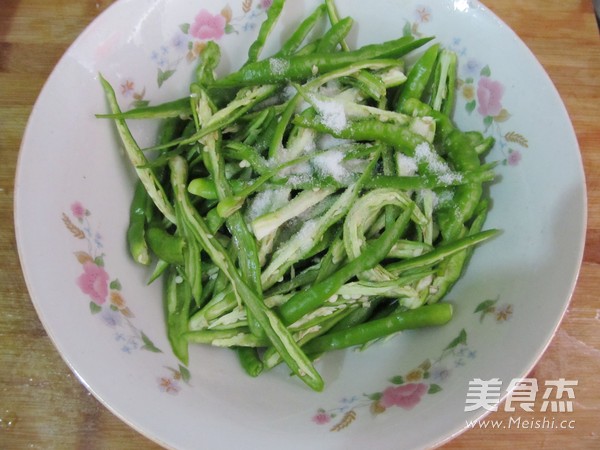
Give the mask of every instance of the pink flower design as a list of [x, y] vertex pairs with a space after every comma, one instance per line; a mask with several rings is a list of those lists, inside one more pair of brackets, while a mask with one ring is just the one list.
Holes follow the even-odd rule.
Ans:
[[312, 421], [319, 425], [321, 425], [329, 423], [331, 419], [331, 416], [327, 413], [323, 411], [320, 411], [312, 417]]
[[189, 31], [190, 35], [199, 39], [208, 40], [212, 39], [216, 40], [222, 37], [225, 31], [226, 21], [225, 17], [221, 14], [213, 15], [203, 8], [195, 18], [194, 22], [191, 26]]
[[421, 398], [427, 391], [427, 385], [423, 383], [409, 383], [401, 386], [391, 386], [385, 389], [379, 402], [383, 407], [387, 408], [393, 406], [398, 406], [404, 409], [411, 409], [420, 402]]
[[499, 115], [502, 109], [502, 105], [501, 102], [504, 91], [503, 85], [499, 81], [494, 81], [487, 77], [481, 77], [478, 83], [477, 93], [479, 108], [478, 106], [478, 111], [483, 117], [491, 116], [493, 117]]
[[521, 161], [522, 157], [522, 156], [521, 152], [517, 150], [514, 150], [509, 153], [507, 160], [508, 165], [512, 166], [516, 166]]
[[101, 305], [106, 301], [108, 293], [108, 285], [109, 277], [104, 269], [93, 262], [87, 260], [83, 265], [84, 273], [79, 276], [77, 280], [77, 284], [83, 292], [91, 297], [94, 303]]
[[86, 215], [86, 210], [84, 206], [79, 202], [74, 202], [71, 206], [71, 211], [74, 217], [80, 220]]
[[270, 8], [273, 2], [273, 0], [262, 0], [261, 3], [261, 7], [266, 10], [266, 9]]

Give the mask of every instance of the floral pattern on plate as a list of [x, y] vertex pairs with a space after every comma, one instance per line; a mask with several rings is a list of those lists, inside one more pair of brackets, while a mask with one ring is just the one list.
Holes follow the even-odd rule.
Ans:
[[[504, 84], [493, 77], [491, 67], [470, 56], [460, 37], [455, 37], [447, 47], [457, 53], [460, 65], [456, 88], [461, 106], [469, 115], [476, 114], [481, 117], [481, 130], [485, 135], [493, 136], [502, 155], [501, 163], [510, 166], [517, 166], [522, 158], [524, 150], [529, 148], [529, 140], [522, 134], [509, 128], [511, 114], [503, 102], [505, 90]], [[174, 74], [182, 61], [193, 62], [201, 56], [208, 40], [220, 41], [226, 35], [252, 31], [259, 25], [265, 12], [272, 5], [272, 0], [261, 0], [255, 4], [253, 0], [244, 0], [241, 4], [241, 11], [235, 15], [232, 8], [228, 3], [219, 13], [212, 13], [205, 9], [200, 10], [191, 22], [181, 24], [171, 39], [152, 52], [151, 58], [157, 66], [157, 84], [159, 88]], [[424, 29], [433, 21], [435, 14], [430, 6], [420, 6], [415, 9], [411, 18], [406, 18], [403, 28], [403, 36], [421, 37], [428, 33]], [[120, 86], [123, 97], [132, 97], [130, 107], [146, 107], [150, 102], [145, 98], [146, 88], [136, 89], [134, 81], [127, 79]]]
[[[89, 299], [89, 308], [92, 315], [99, 317], [106, 326], [113, 330], [113, 336], [122, 352], [129, 354], [139, 350], [143, 350], [155, 353], [163, 353], [144, 332], [135, 325], [132, 320], [135, 316], [133, 312], [128, 306], [125, 298], [122, 293], [122, 284], [117, 278], [111, 278], [105, 267], [105, 258], [101, 233], [94, 228], [90, 218], [92, 213], [80, 202], [73, 202], [70, 208], [70, 215], [63, 213], [62, 220], [65, 226], [74, 238], [87, 244], [85, 249], [74, 251], [75, 257], [81, 265], [82, 271], [76, 279], [76, 284], [79, 288]], [[188, 383], [190, 379], [190, 371], [184, 366], [179, 363], [176, 369], [165, 365], [167, 375], [161, 376], [156, 379], [161, 390], [170, 394], [177, 394], [181, 389], [181, 381]]]
[[229, 3], [218, 12], [211, 12], [203, 8], [196, 15], [192, 21], [180, 24], [179, 29], [175, 31], [171, 39], [153, 51], [150, 56], [157, 67], [157, 84], [159, 88], [174, 74], [182, 61], [192, 62], [200, 58], [208, 40], [219, 41], [226, 35], [244, 33], [255, 30], [262, 20], [264, 14], [272, 4], [272, 0], [244, 0], [238, 5], [242, 10], [235, 12]]
[[[447, 47], [457, 53], [459, 60], [459, 70], [456, 87], [458, 96], [461, 101], [461, 106], [469, 115], [476, 114], [481, 118], [481, 129], [484, 134], [494, 137], [497, 146], [503, 154], [502, 164], [510, 166], [517, 166], [522, 158], [522, 151], [529, 148], [528, 139], [522, 134], [514, 130], [506, 131], [512, 117], [504, 102], [505, 87], [503, 83], [492, 76], [492, 70], [489, 65], [469, 56], [468, 48], [463, 44], [463, 40], [459, 37], [455, 37]], [[435, 15], [432, 9], [426, 6], [419, 6], [414, 12], [412, 20], [406, 19], [402, 34], [417, 37], [422, 37], [427, 33], [421, 29], [433, 21]]]
[[[493, 136], [496, 140], [497, 145], [504, 155], [503, 164], [511, 166], [518, 165], [522, 157], [522, 151], [530, 147], [526, 137], [514, 130], [505, 131], [506, 126], [512, 117], [509, 111], [504, 107], [503, 102], [505, 87], [503, 83], [493, 78], [491, 68], [487, 65], [482, 65], [476, 59], [467, 59], [457, 81], [457, 89], [464, 102], [464, 108], [468, 114], [477, 113], [481, 118], [485, 134]], [[463, 54], [466, 50], [459, 48], [453, 48], [457, 53], [465, 59]], [[455, 39], [454, 45], [458, 47], [461, 39]]]
[[[465, 365], [471, 360], [476, 359], [477, 351], [467, 343], [467, 331], [463, 328], [458, 335], [448, 344], [436, 358], [426, 360], [416, 367], [406, 372], [394, 375], [388, 379], [388, 384], [382, 390], [369, 394], [355, 395], [343, 398], [337, 406], [329, 409], [319, 408], [312, 417], [312, 421], [318, 425], [329, 425], [332, 432], [338, 432], [350, 426], [359, 416], [358, 411], [368, 409], [373, 417], [384, 413], [391, 408], [398, 408], [408, 411], [416, 407], [425, 396], [436, 394], [442, 391], [444, 383], [450, 378], [454, 370]], [[498, 299], [484, 301], [477, 306], [474, 313], [481, 315], [481, 322], [489, 313], [495, 316], [497, 322], [505, 322], [511, 317], [513, 309], [512, 305], [496, 306]]]
[[406, 410], [411, 410], [419, 404], [425, 395], [432, 395], [442, 391], [442, 384], [451, 375], [453, 368], [465, 365], [467, 360], [476, 358], [476, 351], [467, 345], [467, 332], [463, 329], [456, 338], [447, 345], [438, 357], [433, 360], [427, 359], [418, 366], [404, 373], [394, 375], [388, 379], [389, 384], [380, 391], [369, 394], [356, 395], [342, 399], [339, 406], [327, 410], [320, 408], [312, 418], [313, 422], [320, 425], [334, 423], [329, 430], [335, 432], [343, 430], [352, 424], [358, 417], [358, 411], [362, 409], [368, 409], [373, 417], [385, 412], [390, 408], [396, 407]]
[[[515, 175], [526, 169], [528, 176], [512, 176], [493, 187], [498, 222], [517, 214], [519, 232], [504, 236], [512, 243], [501, 247], [502, 259], [482, 252], [482, 269], [494, 275], [480, 283], [503, 295], [493, 311], [501, 309], [500, 302], [515, 299], [517, 319], [542, 305], [547, 312], [539, 317], [535, 327], [519, 327], [520, 320], [498, 324], [490, 305], [474, 314], [477, 305], [496, 294], [461, 300], [469, 308], [454, 324], [448, 339], [435, 343], [426, 340], [417, 350], [435, 345], [435, 349], [424, 351], [410, 364], [398, 364], [391, 369], [374, 371], [377, 377], [361, 390], [345, 389], [339, 397], [332, 390], [307, 398], [306, 391], [289, 386], [283, 403], [277, 389], [261, 388], [262, 379], [252, 390], [233, 386], [227, 401], [205, 401], [214, 394], [213, 386], [227, 388], [239, 374], [203, 372], [203, 382], [187, 388], [175, 359], [168, 349], [158, 313], [145, 320], [145, 312], [129, 292], [144, 280], [127, 278], [114, 261], [124, 260], [125, 245], [109, 246], [107, 225], [114, 211], [125, 211], [128, 202], [120, 190], [124, 172], [109, 165], [114, 133], [98, 130], [92, 113], [102, 112], [96, 68], [119, 85], [131, 74], [134, 85], [125, 85], [125, 92], [158, 102], [159, 92], [167, 100], [167, 90], [185, 88], [176, 81], [197, 64], [181, 60], [175, 75], [157, 88], [157, 65], [149, 55], [168, 41], [182, 22], [191, 22], [203, 6], [215, 15], [228, 3], [239, 10], [240, 0], [197, 3], [161, 0], [116, 2], [72, 45], [67, 58], [62, 58], [36, 102], [23, 140], [14, 192], [16, 237], [32, 299], [45, 328], [53, 335], [58, 349], [75, 372], [89, 375], [84, 381], [116, 414], [145, 434], [171, 447], [194, 447], [200, 442], [219, 442], [230, 448], [243, 447], [248, 438], [285, 447], [291, 436], [299, 437], [306, 447], [345, 446], [376, 436], [384, 446], [410, 445], [421, 448], [448, 437], [465, 423], [462, 415], [434, 414], [437, 402], [448, 399], [448, 410], [461, 411], [465, 401], [462, 391], [453, 396], [454, 383], [481, 368], [490, 354], [487, 370], [493, 374], [519, 375], [533, 364], [549, 339], [542, 331], [553, 328], [566, 308], [580, 264], [585, 214], [585, 185], [575, 138], [564, 107], [540, 65], [525, 53], [516, 73], [512, 64], [525, 48], [506, 26], [484, 8], [463, 12], [452, 7], [467, 1], [347, 2], [351, 15], [374, 30], [365, 39], [374, 42], [382, 41], [388, 33], [401, 34], [405, 16], [414, 24], [417, 4], [429, 8], [429, 21], [418, 22], [418, 32], [438, 32], [450, 46], [453, 36], [460, 35], [468, 57], [478, 58], [490, 67], [490, 79], [503, 81], [505, 89], [500, 103], [511, 115], [507, 121], [493, 123], [502, 127], [503, 135], [513, 130], [529, 140], [530, 150], [523, 150], [519, 165], [499, 168]], [[87, 240], [74, 238], [61, 220], [63, 210], [78, 229], [83, 228], [70, 211], [69, 193], [86, 192], [79, 200], [94, 213], [87, 217], [104, 235], [104, 270], [112, 281], [118, 277], [123, 287], [118, 291], [135, 317], [126, 319], [147, 334], [165, 353], [135, 350], [130, 354], [122, 353], [110, 327], [88, 307], [92, 299], [75, 284], [84, 271], [73, 252], [86, 249]], [[337, 407], [341, 396], [371, 394], [398, 386], [387, 379], [399, 374], [407, 381], [409, 372], [428, 357], [435, 359], [463, 327], [467, 330], [469, 347], [476, 346], [477, 355], [463, 368], [450, 368], [453, 351], [443, 361], [451, 371], [446, 380], [433, 383], [444, 389], [436, 394], [422, 394], [423, 387], [415, 387], [413, 394], [399, 389], [395, 398], [421, 397], [411, 411], [385, 399], [386, 412], [370, 419], [371, 398], [363, 409], [355, 409], [360, 418], [339, 434], [327, 431], [347, 412], [341, 412], [325, 426], [315, 426], [311, 419], [317, 409]], [[241, 54], [240, 44], [247, 44], [250, 34], [241, 32], [220, 38], [224, 53]], [[469, 116], [459, 93], [457, 113], [476, 130], [486, 128], [476, 107]], [[355, 373], [342, 372], [340, 382], [372, 375], [378, 361], [374, 358], [375, 365], [365, 364]], [[478, 340], [489, 332], [502, 331], [505, 338], [499, 346]], [[565, 245], [548, 247], [543, 240], [557, 229]], [[528, 119], [534, 110], [543, 110], [550, 127]], [[495, 357], [491, 352], [509, 351], [516, 344], [524, 347], [510, 358]], [[197, 427], [198, 415], [210, 415], [215, 427]], [[273, 436], [271, 427], [255, 426], [260, 420], [291, 432]], [[117, 29], [130, 23], [131, 38], [121, 42]], [[406, 426], [424, 412], [433, 412], [419, 427]], [[489, 51], [484, 36], [502, 45], [502, 52]], [[107, 53], [98, 53], [98, 36], [106, 37]], [[246, 429], [244, 433], [231, 432], [232, 417]], [[171, 6], [170, 14], [162, 14], [162, 8], [147, 9], [147, 5]], [[107, 363], [116, 357], [125, 364], [119, 370]], [[380, 25], [377, 16], [395, 26], [396, 32]], [[50, 228], [41, 234], [39, 223], [55, 224], [59, 229]], [[156, 409], [176, 427], [156, 420]], [[131, 376], [115, 376], [124, 371], [145, 383], [132, 383]], [[300, 421], [296, 413], [302, 405], [309, 405]], [[528, 283], [532, 266], [539, 284]], [[381, 423], [394, 426], [383, 437]], [[62, 99], [61, 114], [56, 114], [56, 98]], [[481, 72], [474, 72], [473, 85], [477, 87]], [[155, 408], [144, 407], [153, 398], [158, 398]], [[277, 404], [277, 408], [255, 408], [265, 403]], [[541, 162], [545, 170], [527, 170]], [[561, 148], [548, 158], [547, 148]], [[286, 372], [281, 382], [283, 389], [289, 383]], [[454, 18], [460, 19], [465, 26], [455, 27]], [[160, 25], [160, 35], [148, 27]], [[502, 74], [511, 72], [513, 83]], [[547, 225], [541, 234], [539, 221]], [[109, 308], [109, 296], [101, 307]], [[195, 369], [191, 380], [199, 379]], [[418, 385], [424, 380], [406, 382]]]
[[499, 298], [498, 296], [496, 299], [489, 299], [485, 300], [478, 305], [473, 313], [480, 313], [480, 320], [482, 323], [486, 316], [490, 315], [494, 317], [497, 322], [504, 322], [509, 320], [512, 316], [514, 308], [512, 304], [505, 304], [497, 305]]

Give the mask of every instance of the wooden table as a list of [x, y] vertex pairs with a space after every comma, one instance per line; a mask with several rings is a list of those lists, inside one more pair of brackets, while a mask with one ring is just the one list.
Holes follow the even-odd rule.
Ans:
[[[114, 416], [86, 391], [57, 353], [38, 320], [25, 286], [18, 259], [13, 224], [13, 180], [21, 138], [32, 106], [45, 80], [66, 48], [89, 23], [110, 4], [113, 0], [2, 0], [0, 8], [0, 348], [0, 449], [104, 449], [155, 448], [157, 447]], [[558, 332], [531, 375], [540, 381], [562, 378], [579, 381], [573, 413], [567, 418], [574, 421], [574, 429], [472, 429], [446, 444], [444, 448], [600, 448], [600, 390], [596, 381], [600, 370], [600, 308], [597, 289], [600, 285], [600, 137], [600, 39], [591, 0], [489, 0], [485, 3], [513, 28], [539, 58], [562, 95], [572, 119], [579, 141], [587, 178], [589, 209], [588, 233], [582, 270], [570, 307]], [[489, 419], [509, 420], [510, 413], [496, 412]]]

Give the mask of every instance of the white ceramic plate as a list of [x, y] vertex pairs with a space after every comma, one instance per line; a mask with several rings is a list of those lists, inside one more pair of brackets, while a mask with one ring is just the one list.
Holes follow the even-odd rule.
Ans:
[[[93, 117], [106, 109], [97, 73], [101, 72], [116, 88], [123, 108], [146, 102], [153, 104], [184, 95], [202, 43], [213, 38], [223, 47], [223, 73], [240, 65], [270, 2], [266, 0], [123, 0], [110, 7], [76, 40], [51, 75], [33, 110], [21, 148], [16, 185], [15, 218], [20, 256], [32, 300], [45, 327], [67, 363], [96, 397], [134, 428], [159, 443], [171, 448], [301, 448], [324, 449], [424, 447], [449, 439], [486, 410], [464, 411], [469, 380], [499, 378], [504, 392], [511, 380], [526, 375], [547, 346], [566, 308], [577, 277], [584, 240], [586, 202], [584, 179], [578, 146], [567, 113], [548, 76], [517, 36], [479, 2], [463, 0], [374, 1], [348, 0], [338, 3], [341, 15], [350, 14], [358, 21], [350, 40], [353, 44], [380, 42], [407, 33], [431, 35], [458, 52], [460, 60], [457, 120], [463, 129], [480, 129], [498, 139], [490, 159], [503, 161], [498, 170], [502, 181], [492, 186], [493, 207], [486, 226], [504, 229], [502, 236], [478, 249], [466, 275], [447, 298], [456, 304], [456, 318], [444, 328], [406, 333], [360, 354], [352, 351], [336, 352], [318, 364], [327, 384], [324, 393], [312, 393], [282, 367], [253, 380], [242, 373], [232, 352], [198, 346], [192, 349], [189, 367], [181, 367], [171, 352], [165, 336], [159, 285], [144, 286], [149, 273], [131, 262], [125, 249], [124, 235], [133, 177], [116, 142], [112, 124]], [[290, 1], [271, 40], [275, 47], [316, 1]], [[133, 123], [134, 132], [144, 146], [152, 143], [154, 126]]]

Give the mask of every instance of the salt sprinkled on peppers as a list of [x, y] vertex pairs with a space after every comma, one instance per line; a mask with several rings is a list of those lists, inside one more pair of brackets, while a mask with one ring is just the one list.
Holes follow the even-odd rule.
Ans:
[[342, 104], [333, 100], [324, 101], [312, 96], [311, 100], [320, 116], [321, 116], [321, 120], [324, 125], [336, 132], [340, 132], [345, 129], [348, 123], [346, 113]]
[[336, 181], [341, 182], [345, 180], [349, 176], [349, 172], [343, 165], [344, 154], [338, 150], [332, 150], [314, 157], [313, 162], [323, 174], [332, 176]]
[[446, 162], [438, 157], [431, 148], [430, 144], [424, 142], [417, 145], [415, 149], [415, 160], [417, 164], [426, 163], [433, 174], [437, 177], [439, 181], [445, 184], [451, 184], [462, 180], [462, 175], [451, 170], [451, 169]]
[[283, 74], [288, 69], [289, 65], [288, 61], [284, 59], [278, 58], [270, 58], [269, 61], [270, 68], [273, 73], [279, 75]]
[[[286, 0], [273, 0], [244, 65], [236, 72], [219, 78], [220, 47], [213, 41], [207, 42], [188, 96], [168, 103], [121, 112], [113, 87], [100, 75], [111, 111], [102, 117], [114, 119], [127, 155], [141, 181], [140, 197], [134, 195], [127, 237], [133, 260], [143, 262], [139, 257], [147, 248], [160, 258], [151, 245], [146, 246], [147, 202], [152, 202], [156, 216], [151, 227], [163, 226], [161, 247], [173, 245], [174, 262], [158, 261], [151, 280], [166, 275], [166, 331], [174, 354], [187, 366], [189, 343], [235, 347], [242, 367], [252, 376], [283, 362], [312, 389], [322, 391], [324, 381], [312, 363], [315, 356], [326, 351], [371, 343], [402, 330], [443, 325], [452, 318], [452, 305], [440, 301], [459, 278], [474, 247], [496, 235], [498, 230], [482, 230], [489, 204], [481, 186], [495, 177], [491, 169], [483, 165], [481, 147], [490, 148], [494, 140], [461, 131], [452, 123], [453, 95], [456, 90], [456, 56], [436, 43], [419, 56], [405, 77], [403, 56], [434, 39], [407, 36], [350, 50], [344, 40], [352, 25], [352, 18], [337, 19], [332, 0], [325, 0], [287, 39], [271, 57], [261, 58], [261, 52]], [[165, 119], [165, 126], [153, 151], [176, 148], [149, 162], [129, 130], [126, 119]], [[327, 15], [331, 26], [321, 34], [314, 26]], [[440, 155], [432, 143], [443, 142], [448, 148]], [[381, 292], [389, 293], [391, 281], [395, 298], [381, 298]], [[189, 187], [200, 179], [202, 190]]]

